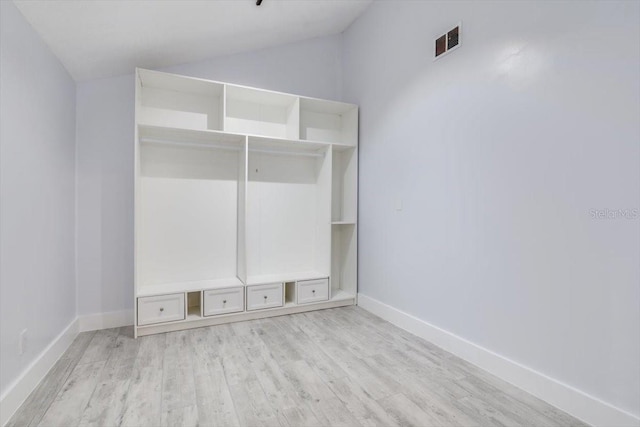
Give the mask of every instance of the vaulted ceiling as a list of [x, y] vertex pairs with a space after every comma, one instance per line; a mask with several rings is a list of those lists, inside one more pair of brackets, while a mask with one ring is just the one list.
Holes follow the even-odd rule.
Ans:
[[59, 58], [73, 77], [78, 81], [129, 73], [137, 66], [153, 68], [201, 60], [220, 55], [242, 52], [342, 32], [371, 4], [372, 0], [265, 0], [257, 7], [255, 0], [21, 0], [14, 0], [16, 6]]

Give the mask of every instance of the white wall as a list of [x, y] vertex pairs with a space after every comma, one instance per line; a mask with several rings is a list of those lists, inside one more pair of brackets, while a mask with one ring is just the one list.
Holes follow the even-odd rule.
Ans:
[[[77, 93], [78, 197], [78, 315], [133, 310], [133, 170], [134, 84], [133, 75], [79, 83]], [[341, 36], [337, 35], [248, 53], [218, 58], [214, 60], [177, 66], [164, 70], [181, 74], [330, 99], [339, 99], [341, 95]]]
[[[10, 1], [1, 1], [0, 9], [0, 200], [0, 389], [3, 396], [18, 377], [37, 357], [75, 318], [76, 308], [74, 227], [75, 205], [75, 82]], [[18, 336], [23, 329], [28, 329], [25, 353], [18, 355]]]
[[[640, 114], [640, 2], [581, 2], [397, 1], [376, 3], [344, 33], [344, 100], [360, 104], [360, 108], [359, 291], [638, 416], [640, 412], [640, 219], [592, 219], [591, 209], [640, 209], [640, 135], [638, 121]], [[433, 38], [463, 21], [463, 46], [446, 57], [433, 61]], [[403, 210], [395, 210], [396, 200], [402, 199]]]

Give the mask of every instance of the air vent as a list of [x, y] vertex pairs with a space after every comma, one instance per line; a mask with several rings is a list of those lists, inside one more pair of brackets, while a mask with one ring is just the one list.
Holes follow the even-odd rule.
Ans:
[[438, 58], [447, 53], [453, 50], [459, 46], [461, 42], [461, 37], [460, 32], [461, 26], [460, 22], [458, 25], [446, 33], [440, 36], [435, 39], [435, 58]]

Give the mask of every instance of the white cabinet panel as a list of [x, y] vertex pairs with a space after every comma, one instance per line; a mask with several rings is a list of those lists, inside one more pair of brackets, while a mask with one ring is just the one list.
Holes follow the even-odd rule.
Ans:
[[249, 286], [247, 288], [247, 310], [253, 310], [264, 309], [283, 306], [283, 298], [284, 294], [283, 289], [283, 283], [272, 284]]
[[185, 306], [184, 293], [175, 294], [138, 298], [138, 326], [180, 320], [184, 320], [185, 316]]
[[329, 282], [327, 278], [310, 280], [297, 282], [297, 304], [303, 304], [321, 301], [325, 301], [329, 299]]
[[210, 316], [236, 312], [240, 312], [244, 310], [244, 287], [238, 287], [234, 288], [229, 288], [210, 290], [204, 290], [204, 316]]

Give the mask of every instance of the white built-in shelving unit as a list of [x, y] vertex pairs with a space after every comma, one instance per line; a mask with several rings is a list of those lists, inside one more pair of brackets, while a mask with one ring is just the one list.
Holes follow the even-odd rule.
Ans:
[[358, 106], [350, 104], [317, 99], [147, 70], [138, 69], [136, 73], [135, 191], [135, 336], [355, 304], [357, 288], [357, 175]]

